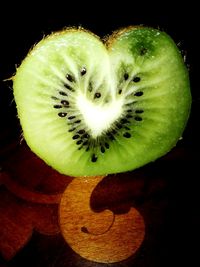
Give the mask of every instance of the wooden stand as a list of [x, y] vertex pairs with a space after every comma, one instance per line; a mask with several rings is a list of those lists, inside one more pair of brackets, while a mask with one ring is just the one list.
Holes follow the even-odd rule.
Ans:
[[[115, 215], [111, 211], [107, 209], [102, 212], [97, 213], [92, 210], [90, 204], [91, 195], [94, 189], [97, 185], [104, 177], [100, 177], [79, 178], [75, 178], [67, 187], [61, 199], [59, 213], [60, 226], [62, 234], [68, 244], [76, 253], [85, 258], [92, 261], [104, 263], [112, 263], [124, 260], [133, 255], [138, 249], [140, 247], [145, 235], [145, 226], [143, 218], [139, 212], [135, 208], [131, 208], [128, 213]], [[107, 198], [110, 196], [104, 196]]]

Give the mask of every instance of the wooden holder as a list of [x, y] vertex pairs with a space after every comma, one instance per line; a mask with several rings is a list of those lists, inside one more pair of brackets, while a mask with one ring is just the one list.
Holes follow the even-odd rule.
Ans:
[[[95, 262], [108, 263], [118, 262], [124, 260], [133, 255], [139, 248], [144, 238], [145, 228], [142, 215], [133, 207], [134, 201], [141, 193], [144, 183], [144, 179], [138, 179], [137, 174], [134, 179], [131, 174], [103, 177], [73, 178], [58, 174], [57, 172], [50, 168], [33, 154], [29, 150], [26, 146], [22, 146], [14, 152], [12, 157], [7, 163], [4, 168], [7, 172], [1, 172], [0, 177], [0, 184], [3, 185], [1, 194], [0, 217], [0, 223], [2, 226], [0, 232], [0, 249], [1, 253], [5, 259], [9, 260], [15, 256], [27, 243], [31, 236], [34, 229], [40, 233], [49, 235], [55, 235], [60, 231], [66, 241], [73, 250], [82, 257]], [[60, 226], [56, 223], [60, 220]]]
[[[66, 189], [61, 199], [59, 211], [60, 228], [63, 236], [66, 241], [73, 250], [82, 257], [92, 261], [104, 263], [112, 263], [124, 260], [133, 255], [141, 245], [145, 234], [145, 224], [142, 216], [136, 209], [131, 207], [128, 213], [124, 214], [115, 214], [111, 211], [107, 209], [98, 213], [93, 211], [90, 204], [91, 196], [94, 189], [104, 177], [98, 176], [99, 177], [77, 178], [73, 179]], [[107, 198], [110, 196], [104, 196]]]

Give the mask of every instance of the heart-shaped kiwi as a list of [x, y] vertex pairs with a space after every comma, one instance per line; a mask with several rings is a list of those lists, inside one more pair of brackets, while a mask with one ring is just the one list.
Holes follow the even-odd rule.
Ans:
[[189, 115], [191, 100], [188, 72], [184, 64], [181, 54], [173, 41], [167, 34], [156, 29], [144, 27], [129, 27], [114, 33], [103, 41], [98, 37], [83, 29], [68, 29], [51, 35], [45, 38], [36, 45], [21, 64], [13, 78], [14, 86], [14, 95], [20, 120], [22, 126], [24, 137], [32, 150], [48, 164], [61, 173], [73, 176], [81, 176], [102, 175], [132, 170], [158, 158], [166, 153], [175, 145], [182, 134]]

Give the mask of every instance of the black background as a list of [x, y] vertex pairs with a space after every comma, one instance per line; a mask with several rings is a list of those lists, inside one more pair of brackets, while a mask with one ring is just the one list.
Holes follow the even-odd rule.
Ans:
[[[174, 228], [172, 223], [171, 229], [173, 235], [169, 233], [171, 240], [168, 245], [173, 247], [173, 255], [166, 254], [157, 257], [163, 257], [161, 266], [165, 266], [166, 255], [171, 264], [181, 264], [185, 262], [190, 266], [197, 265], [199, 241], [199, 229], [200, 225], [199, 212], [199, 190], [198, 181], [200, 176], [199, 167], [200, 162], [199, 159], [199, 141], [200, 133], [199, 129], [200, 113], [199, 72], [199, 19], [198, 8], [190, 1], [187, 5], [183, 3], [178, 3], [160, 2], [159, 4], [145, 3], [137, 4], [133, 1], [127, 1], [111, 3], [96, 2], [87, 3], [83, 1], [71, 3], [70, 1], [63, 3], [57, 1], [53, 3], [46, 3], [43, 8], [35, 3], [27, 2], [22, 6], [10, 4], [10, 6], [1, 6], [0, 31], [0, 130], [4, 133], [0, 145], [0, 149], [2, 148], [13, 139], [19, 139], [20, 129], [16, 114], [15, 103], [13, 102], [12, 83], [2, 81], [9, 78], [15, 73], [15, 69], [20, 63], [26, 55], [31, 47], [45, 35], [57, 30], [59, 30], [66, 26], [82, 26], [87, 29], [102, 37], [121, 27], [141, 24], [158, 28], [167, 32], [179, 46], [186, 58], [186, 63], [189, 69], [192, 97], [192, 106], [191, 115], [183, 136], [184, 137], [179, 146], [184, 148], [187, 154], [184, 162], [186, 166], [179, 166], [172, 176], [177, 179], [174, 184], [173, 193], [174, 205], [178, 207], [178, 211], [175, 215]], [[154, 266], [150, 262], [148, 266]]]
[[167, 32], [180, 47], [180, 49], [186, 57], [186, 61], [190, 72], [191, 88], [193, 99], [192, 112], [188, 126], [189, 135], [193, 137], [185, 141], [190, 143], [196, 151], [197, 147], [199, 133], [197, 121], [198, 117], [200, 96], [198, 88], [198, 59], [199, 55], [198, 28], [199, 16], [197, 12], [198, 8], [191, 2], [186, 5], [178, 3], [163, 2], [159, 4], [147, 3], [136, 4], [133, 0], [122, 3], [110, 3], [110, 7], [105, 3], [101, 1], [100, 5], [94, 3], [80, 2], [76, 2], [72, 3], [68, 1], [63, 3], [58, 1], [56, 3], [49, 3], [43, 6], [37, 5], [36, 3], [28, 5], [10, 4], [2, 5], [1, 9], [0, 28], [1, 32], [0, 51], [0, 118], [2, 126], [8, 125], [15, 128], [16, 122], [14, 114], [16, 114], [11, 87], [12, 87], [12, 82], [1, 82], [11, 77], [15, 72], [16, 66], [18, 66], [25, 57], [32, 46], [44, 37], [43, 36], [67, 26], [82, 26], [87, 29], [102, 37], [121, 27], [141, 24], [158, 28]]

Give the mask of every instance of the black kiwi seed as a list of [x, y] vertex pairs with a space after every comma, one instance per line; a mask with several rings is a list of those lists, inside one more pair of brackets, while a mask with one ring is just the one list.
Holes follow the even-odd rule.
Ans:
[[75, 80], [73, 76], [69, 74], [67, 74], [66, 77], [67, 80], [71, 82], [75, 82]]
[[98, 158], [97, 157], [94, 153], [91, 158], [92, 163], [93, 162], [96, 162]]
[[72, 128], [68, 130], [68, 132], [72, 132], [72, 131], [76, 130], [76, 128]]
[[64, 112], [60, 112], [59, 114], [58, 112], [58, 116], [63, 117], [64, 117], [68, 114]]
[[115, 140], [114, 136], [111, 134], [110, 133], [109, 138], [111, 141]]
[[118, 92], [118, 94], [121, 94], [122, 93], [122, 89], [119, 89]]
[[118, 129], [121, 129], [122, 127], [122, 125], [118, 123], [116, 125]]
[[86, 142], [83, 142], [83, 146], [88, 145], [88, 141], [84, 141]]
[[135, 119], [137, 121], [142, 121], [142, 118], [138, 116], [136, 116]]
[[70, 86], [68, 84], [64, 84], [64, 87], [71, 91], [74, 91], [74, 89]]
[[78, 145], [80, 145], [82, 142], [82, 140], [79, 140], [75, 143]]
[[64, 91], [59, 91], [59, 94], [63, 96], [67, 96], [67, 93], [63, 92]]
[[126, 111], [129, 112], [129, 113], [133, 111], [134, 110], [130, 109]]
[[54, 105], [53, 107], [56, 109], [58, 109], [62, 108], [62, 105]]
[[61, 100], [61, 104], [65, 105], [63, 106], [68, 106], [69, 104], [70, 103], [66, 100]]
[[126, 119], [124, 118], [119, 121], [123, 124], [129, 123], [130, 122]]
[[78, 120], [73, 123], [76, 123], [77, 124], [81, 122], [81, 120]]
[[142, 96], [143, 94], [143, 92], [141, 91], [139, 91], [135, 93], [134, 96]]
[[74, 140], [79, 138], [80, 136], [76, 134], [77, 135], [75, 135], [71, 138], [74, 139]]
[[112, 131], [112, 134], [116, 134], [117, 132], [114, 128]]
[[53, 96], [50, 97], [54, 100], [59, 100], [57, 97]]
[[135, 113], [139, 113], [137, 114], [142, 113], [145, 111], [143, 110], [135, 110]]
[[115, 139], [112, 133], [110, 132], [106, 133], [106, 134], [109, 138], [111, 140], [115, 140]]
[[85, 133], [82, 137], [83, 138], [89, 138], [90, 137], [89, 134]]
[[94, 98], [100, 98], [101, 96], [101, 94], [97, 92], [96, 94], [95, 92]]
[[126, 118], [132, 118], [133, 116], [129, 114], [128, 115], [127, 113]]
[[83, 129], [80, 130], [76, 133], [83, 134], [85, 133], [85, 130]]
[[104, 153], [105, 153], [105, 149], [102, 145], [101, 147], [101, 152]]
[[77, 117], [75, 116], [69, 116], [68, 119], [71, 120]]
[[86, 74], [87, 71], [85, 67], [83, 67], [81, 71], [81, 74], [82, 76]]
[[137, 76], [133, 78], [133, 82], [137, 82], [136, 83], [140, 81], [141, 79], [141, 78]]
[[131, 137], [131, 134], [127, 132], [123, 134], [124, 137], [129, 138]]
[[127, 73], [125, 73], [124, 76], [124, 80], [127, 80], [129, 78], [129, 74]]
[[124, 128], [127, 130], [131, 130], [129, 127], [125, 126]]
[[108, 150], [109, 148], [109, 144], [107, 143], [105, 143], [105, 146]]

